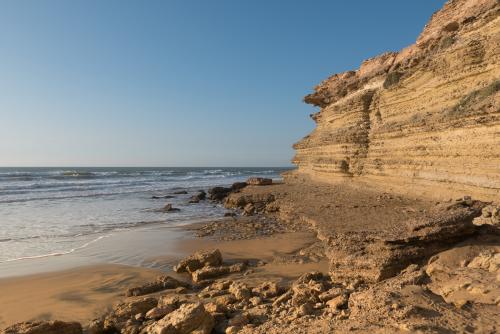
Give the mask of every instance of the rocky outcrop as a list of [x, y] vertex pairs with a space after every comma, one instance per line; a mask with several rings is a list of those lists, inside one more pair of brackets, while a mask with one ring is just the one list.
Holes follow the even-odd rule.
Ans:
[[294, 145], [297, 153], [293, 161], [298, 167], [298, 173], [309, 175], [317, 179], [332, 182], [352, 178], [373, 186], [406, 193], [413, 192], [435, 197], [447, 197], [467, 193], [479, 199], [499, 199], [500, 195], [500, 65], [500, 29], [499, 2], [495, 0], [452, 0], [434, 14], [415, 43], [399, 52], [386, 53], [363, 62], [358, 70], [335, 74], [318, 85], [313, 93], [305, 97], [304, 102], [320, 107], [320, 111], [311, 115], [317, 126], [313, 132]]

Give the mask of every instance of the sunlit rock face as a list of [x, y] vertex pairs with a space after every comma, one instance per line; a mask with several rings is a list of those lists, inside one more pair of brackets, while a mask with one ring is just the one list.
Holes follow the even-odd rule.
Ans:
[[415, 43], [399, 52], [386, 53], [363, 62], [358, 70], [333, 75], [318, 85], [313, 93], [304, 98], [304, 102], [320, 107], [320, 111], [310, 116], [318, 124], [310, 134], [295, 144], [296, 154], [293, 161], [298, 167], [296, 172], [331, 182], [350, 178], [389, 190], [423, 194], [435, 197], [447, 197], [467, 194], [486, 199], [500, 200], [500, 56], [500, 6], [498, 0], [456, 0], [447, 2], [443, 9], [434, 14]]

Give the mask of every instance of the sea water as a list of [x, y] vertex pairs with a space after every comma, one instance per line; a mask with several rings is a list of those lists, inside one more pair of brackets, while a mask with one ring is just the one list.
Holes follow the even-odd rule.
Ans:
[[[106, 238], [134, 229], [155, 228], [163, 226], [175, 226], [219, 217], [224, 213], [224, 208], [209, 201], [202, 201], [197, 204], [189, 204], [189, 198], [199, 190], [205, 190], [214, 186], [226, 186], [239, 181], [243, 181], [252, 176], [258, 176], [278, 179], [285, 168], [0, 168], [0, 264], [15, 261], [68, 254], [78, 251], [95, 244], [105, 242]], [[166, 203], [170, 203], [181, 211], [169, 213], [159, 211]], [[154, 199], [153, 196], [175, 196], [167, 199]], [[173, 194], [185, 189], [189, 194]]]

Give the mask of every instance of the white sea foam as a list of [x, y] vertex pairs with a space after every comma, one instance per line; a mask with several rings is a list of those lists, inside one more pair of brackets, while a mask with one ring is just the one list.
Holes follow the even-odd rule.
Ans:
[[18, 258], [8, 259], [4, 261], [0, 261], [0, 263], [12, 262], [17, 261], [33, 259], [50, 257], [59, 256], [70, 254], [75, 252], [75, 251], [83, 249], [94, 243], [98, 242], [98, 241], [111, 236], [113, 234], [106, 234], [108, 235], [104, 235], [97, 237], [97, 238], [85, 243], [82, 245], [78, 247], [73, 248], [67, 251], [56, 252], [52, 253], [39, 255], [29, 256], [20, 257]]

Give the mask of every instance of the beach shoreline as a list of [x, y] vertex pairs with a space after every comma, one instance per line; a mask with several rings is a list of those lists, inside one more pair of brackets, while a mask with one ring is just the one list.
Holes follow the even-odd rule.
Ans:
[[[220, 249], [225, 259], [230, 262], [252, 259], [271, 262], [275, 256], [293, 254], [317, 240], [312, 232], [297, 232], [279, 233], [257, 238], [248, 238], [244, 240], [216, 240], [212, 238], [199, 238], [195, 233], [208, 223], [196, 222], [182, 226], [172, 227], [168, 229], [172, 243], [169, 248], [169, 252], [155, 254], [143, 259], [143, 266], [137, 266], [95, 261], [91, 263], [77, 252], [62, 256], [21, 261], [10, 267], [16, 270], [17, 274], [0, 278], [0, 305], [10, 305], [0, 311], [0, 330], [19, 322], [30, 321], [46, 321], [50, 320], [77, 321], [85, 324], [102, 314], [110, 310], [113, 306], [126, 298], [125, 291], [129, 288], [149, 282], [162, 275], [168, 275], [187, 282], [189, 277], [175, 273], [172, 268], [180, 259], [196, 251], [214, 249]], [[247, 278], [267, 278], [287, 282], [297, 277], [305, 270], [327, 270], [327, 262], [306, 265], [285, 263], [268, 265], [264, 271], [260, 270]], [[130, 238], [142, 231], [129, 231]], [[210, 223], [224, 222], [224, 217]], [[32, 268], [39, 268], [34, 274]], [[120, 244], [119, 239], [112, 242]], [[140, 244], [136, 238], [136, 247]], [[110, 246], [98, 245], [105, 248]]]

